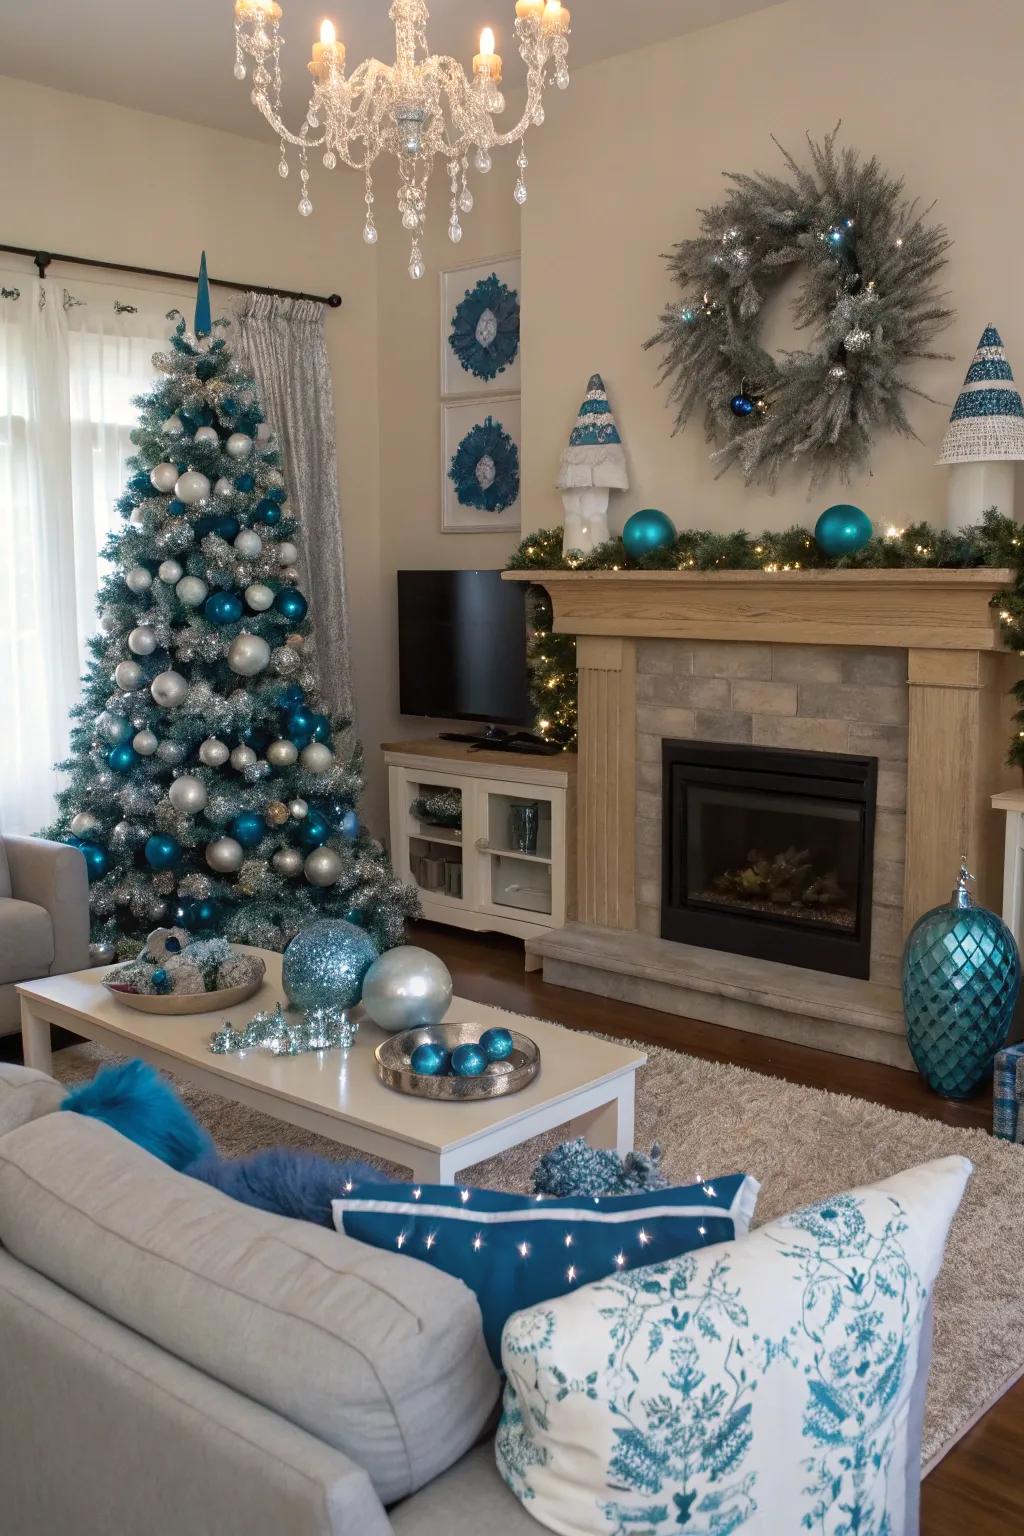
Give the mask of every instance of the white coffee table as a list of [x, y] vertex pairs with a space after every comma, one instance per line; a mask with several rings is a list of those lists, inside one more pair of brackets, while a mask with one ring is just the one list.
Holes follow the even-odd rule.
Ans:
[[523, 1092], [496, 1100], [453, 1104], [407, 1096], [386, 1088], [376, 1076], [374, 1050], [385, 1035], [364, 1019], [354, 1048], [280, 1058], [261, 1051], [219, 1057], [208, 1050], [210, 1034], [226, 1019], [241, 1029], [257, 1011], [270, 1009], [283, 998], [280, 955], [257, 950], [268, 967], [263, 988], [239, 1007], [201, 1015], [157, 1016], [141, 1013], [117, 1001], [100, 983], [104, 967], [19, 985], [25, 1063], [47, 1072], [52, 1070], [50, 1028], [57, 1025], [124, 1055], [137, 1056], [213, 1092], [363, 1152], [376, 1154], [411, 1170], [414, 1180], [452, 1183], [459, 1171], [552, 1129], [564, 1126], [566, 1137], [584, 1135], [591, 1145], [626, 1152], [633, 1147], [635, 1073], [648, 1059], [640, 1052], [566, 1029], [456, 998], [446, 1018], [451, 1021], [510, 1026], [530, 1035], [541, 1049], [541, 1071]]

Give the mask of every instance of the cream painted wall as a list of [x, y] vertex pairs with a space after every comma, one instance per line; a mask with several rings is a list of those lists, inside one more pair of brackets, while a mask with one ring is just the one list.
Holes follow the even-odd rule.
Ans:
[[[0, 205], [3, 242], [177, 271], [195, 270], [200, 248], [205, 246], [212, 275], [317, 293], [341, 292], [345, 304], [326, 318], [338, 423], [340, 487], [351, 615], [352, 659], [358, 725], [367, 746], [368, 788], [363, 807], [372, 826], [384, 826], [384, 784], [375, 748], [384, 733], [386, 716], [378, 672], [381, 637], [382, 546], [379, 507], [377, 260], [362, 242], [362, 188], [355, 176], [321, 173], [312, 185], [317, 211], [308, 221], [296, 214], [297, 182], [278, 178], [273, 143], [214, 131], [0, 77]], [[321, 637], [321, 650], [327, 653], [330, 637]]]
[[[633, 489], [612, 499], [618, 528], [630, 511], [650, 504], [664, 508], [682, 526], [758, 529], [808, 519], [833, 500], [855, 500], [881, 525], [944, 514], [946, 473], [933, 464], [950, 407], [910, 399], [909, 414], [923, 442], [880, 439], [873, 475], [806, 500], [806, 479], [795, 475], [774, 497], [745, 487], [736, 470], [716, 481], [699, 419], [675, 439], [664, 393], [657, 391], [658, 356], [641, 350], [672, 290], [660, 253], [698, 229], [696, 212], [722, 196], [722, 170], [781, 169], [772, 134], [799, 156], [806, 131], [820, 137], [842, 117], [842, 141], [879, 158], [946, 224], [955, 242], [944, 278], [959, 315], [938, 343], [955, 361], [917, 364], [907, 372], [919, 388], [951, 403], [983, 326], [990, 319], [999, 325], [1020, 378], [1024, 369], [1024, 286], [1020, 274], [1024, 211], [1014, 173], [1024, 126], [1020, 81], [1024, 47], [1024, 7], [1016, 0], [856, 0], [793, 0], [788, 4], [581, 70], [567, 93], [552, 92], [545, 127], [532, 136], [529, 200], [524, 219], [524, 435], [526, 447], [525, 527], [549, 526], [561, 520], [560, 501], [552, 487], [559, 454], [589, 372], [602, 371], [630, 454]], [[766, 331], [772, 346], [789, 341], [782, 302]]]

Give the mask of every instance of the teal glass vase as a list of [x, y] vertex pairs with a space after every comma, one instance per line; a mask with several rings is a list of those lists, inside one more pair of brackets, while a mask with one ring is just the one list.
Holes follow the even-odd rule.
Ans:
[[949, 904], [932, 909], [918, 920], [907, 939], [903, 963], [903, 999], [908, 1045], [919, 1072], [935, 1092], [950, 1099], [966, 1099], [976, 1092], [990, 1076], [997, 1051], [1003, 1046], [1010, 1031], [1021, 982], [1020, 956], [1013, 935], [997, 915], [973, 903], [968, 887], [970, 879], [965, 861]]

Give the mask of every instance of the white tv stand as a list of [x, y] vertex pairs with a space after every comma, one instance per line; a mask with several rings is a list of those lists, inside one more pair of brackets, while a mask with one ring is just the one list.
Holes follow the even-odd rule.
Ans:
[[[563, 926], [573, 914], [575, 891], [575, 797], [577, 757], [569, 752], [550, 757], [475, 749], [466, 744], [429, 739], [383, 744], [389, 782], [391, 859], [398, 877], [418, 889], [425, 918], [472, 931], [498, 931], [526, 939]], [[414, 803], [432, 790], [456, 790], [462, 801], [462, 827], [456, 830], [427, 822], [413, 812]], [[512, 806], [529, 801], [540, 807], [536, 853], [524, 853], [513, 848], [509, 822]]]

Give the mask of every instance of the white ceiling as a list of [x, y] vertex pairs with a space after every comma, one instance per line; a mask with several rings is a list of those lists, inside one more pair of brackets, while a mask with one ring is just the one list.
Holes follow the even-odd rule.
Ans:
[[[267, 138], [270, 130], [248, 100], [248, 85], [233, 80], [233, 0], [45, 0], [0, 0], [0, 73], [134, 108], [252, 137]], [[780, 3], [776, 0], [566, 0], [574, 16], [569, 66], [586, 64]], [[347, 46], [350, 64], [372, 54], [389, 62], [394, 56], [392, 26], [388, 18], [389, 0], [283, 0], [282, 34], [291, 42], [283, 54], [291, 125], [297, 129], [308, 95], [307, 61], [322, 18], [330, 14]], [[506, 66], [506, 86], [515, 84], [519, 62], [512, 31], [514, 0], [432, 0], [428, 38], [431, 51], [454, 55], [470, 66], [482, 25], [493, 25]]]

